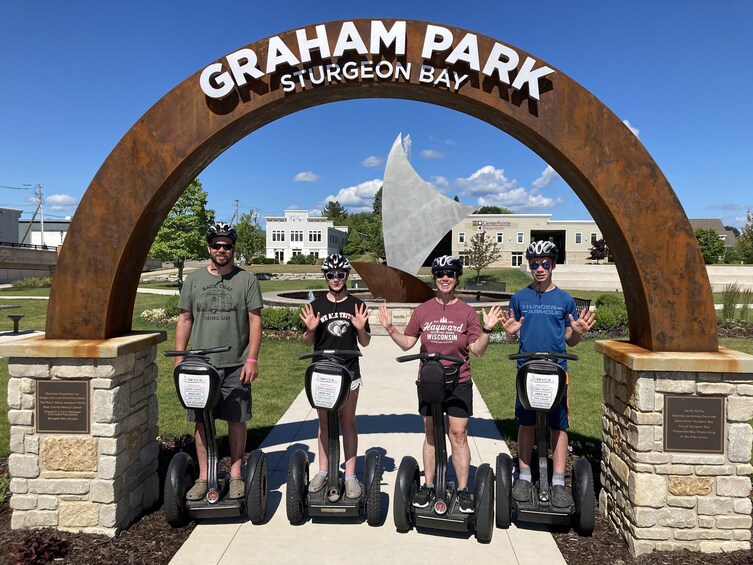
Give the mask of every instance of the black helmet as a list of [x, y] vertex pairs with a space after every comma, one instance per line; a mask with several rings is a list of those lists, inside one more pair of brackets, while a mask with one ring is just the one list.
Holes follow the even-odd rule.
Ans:
[[209, 227], [206, 232], [206, 238], [208, 243], [211, 243], [213, 238], [221, 236], [229, 237], [234, 243], [237, 241], [237, 232], [233, 227], [226, 223], [223, 222], [219, 222]]
[[549, 257], [556, 259], [558, 252], [557, 246], [551, 241], [538, 240], [531, 243], [526, 250], [526, 259], [529, 260], [534, 258]]
[[350, 271], [351, 266], [348, 260], [344, 255], [337, 253], [328, 256], [324, 259], [321, 268], [321, 270], [325, 272], [331, 270], [337, 270]]
[[433, 275], [440, 270], [454, 270], [459, 276], [463, 274], [463, 266], [460, 257], [446, 255], [435, 258], [432, 263], [431, 270]]

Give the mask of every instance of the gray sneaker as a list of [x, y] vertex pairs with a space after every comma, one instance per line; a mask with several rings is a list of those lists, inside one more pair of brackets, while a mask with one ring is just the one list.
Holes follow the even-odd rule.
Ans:
[[201, 500], [206, 496], [208, 488], [207, 480], [202, 480], [200, 479], [195, 481], [195, 482], [191, 489], [186, 493], [186, 499], [190, 501], [197, 501]]
[[357, 479], [349, 479], [345, 481], [345, 493], [346, 497], [352, 499], [356, 499], [360, 497], [362, 492], [361, 485]]
[[527, 502], [531, 500], [531, 482], [523, 479], [518, 479], [514, 484], [512, 491], [512, 496], [515, 501], [520, 502]]
[[560, 485], [554, 485], [551, 489], [551, 501], [553, 506], [559, 508], [570, 508], [573, 504], [573, 500], [571, 495], [564, 486]]
[[308, 492], [317, 492], [321, 490], [326, 486], [327, 482], [327, 475], [322, 475], [317, 473], [309, 483], [308, 488]]

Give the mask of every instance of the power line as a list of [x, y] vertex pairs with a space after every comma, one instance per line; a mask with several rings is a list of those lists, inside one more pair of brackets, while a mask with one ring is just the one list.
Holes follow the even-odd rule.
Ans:
[[32, 186], [26, 187], [16, 187], [12, 186], [0, 185], [0, 188], [4, 189], [19, 190], [23, 190], [27, 191], [31, 190]]

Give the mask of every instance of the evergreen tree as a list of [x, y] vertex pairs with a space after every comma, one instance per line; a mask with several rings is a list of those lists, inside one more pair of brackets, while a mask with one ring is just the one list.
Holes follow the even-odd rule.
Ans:
[[203, 189], [199, 180], [195, 179], [185, 190], [168, 214], [154, 241], [150, 250], [149, 255], [164, 261], [171, 261], [178, 270], [178, 285], [182, 289], [183, 277], [183, 271], [186, 260], [203, 259], [208, 258], [206, 239], [206, 229], [215, 222], [215, 212], [207, 207], [207, 193]]
[[335, 225], [345, 225], [348, 213], [340, 203], [336, 201], [328, 201], [322, 211], [322, 215], [334, 222]]
[[609, 254], [609, 250], [603, 238], [594, 242], [593, 247], [589, 248], [590, 254], [589, 259], [594, 260], [598, 264], [600, 260], [604, 260], [608, 258]]

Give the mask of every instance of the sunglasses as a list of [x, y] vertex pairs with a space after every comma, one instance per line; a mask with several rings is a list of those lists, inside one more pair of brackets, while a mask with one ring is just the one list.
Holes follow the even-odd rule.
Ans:
[[346, 278], [347, 274], [343, 272], [326, 272], [325, 275], [326, 279], [331, 280], [335, 279], [335, 278], [339, 280], [343, 280]]
[[446, 271], [436, 271], [434, 274], [435, 278], [440, 279], [444, 277], [451, 278], [449, 279], [454, 279], [457, 275], [456, 271], [450, 270]]
[[545, 261], [543, 262], [533, 262], [530, 264], [531, 268], [534, 272], [536, 270], [541, 266], [544, 270], [548, 270], [551, 268], [551, 264], [549, 262]]
[[217, 250], [223, 249], [224, 250], [232, 250], [234, 247], [234, 245], [230, 243], [211, 243], [210, 246], [212, 249]]

